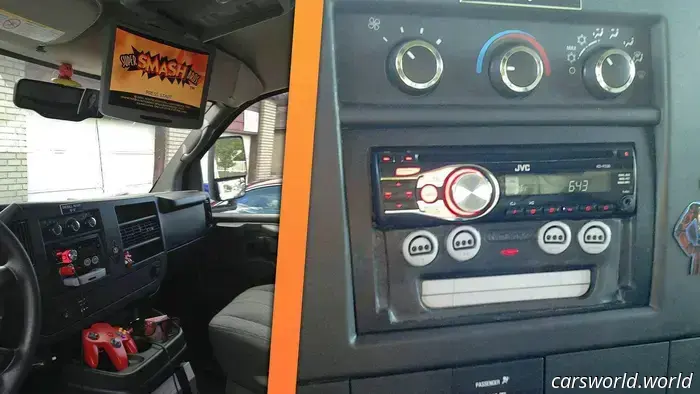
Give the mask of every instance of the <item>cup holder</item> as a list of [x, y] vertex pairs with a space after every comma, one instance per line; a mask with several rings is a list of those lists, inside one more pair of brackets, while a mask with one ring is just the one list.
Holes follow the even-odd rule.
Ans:
[[145, 358], [141, 356], [133, 354], [129, 354], [128, 356], [127, 354], [128, 360], [129, 367], [130, 366], [137, 365], [143, 362], [144, 362]]
[[146, 338], [140, 337], [135, 337], [133, 338], [139, 353], [142, 353], [147, 351], [151, 349], [152, 345], [151, 344]]

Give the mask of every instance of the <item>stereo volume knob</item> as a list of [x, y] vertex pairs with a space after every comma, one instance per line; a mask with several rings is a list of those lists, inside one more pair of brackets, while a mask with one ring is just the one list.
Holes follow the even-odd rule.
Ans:
[[509, 97], [520, 97], [528, 95], [538, 86], [542, 79], [544, 72], [544, 66], [542, 58], [536, 50], [524, 45], [518, 45], [514, 46], [507, 46], [498, 50], [492, 58], [489, 71], [489, 76], [495, 89], [504, 96]]
[[390, 79], [398, 88], [407, 93], [415, 95], [425, 94], [433, 90], [438, 84], [442, 76], [444, 66], [442, 58], [437, 48], [425, 40], [417, 39], [401, 43], [392, 51], [388, 59], [387, 67]]
[[77, 232], [79, 231], [81, 226], [79, 222], [75, 219], [73, 218], [66, 220], [66, 226], [70, 228], [73, 232]]
[[49, 231], [56, 236], [60, 236], [62, 234], [63, 230], [62, 226], [58, 223], [54, 223], [49, 227]]
[[585, 62], [583, 70], [583, 75], [584, 83], [591, 94], [600, 99], [611, 98], [618, 96], [627, 90], [633, 84], [636, 74], [636, 69], [634, 61], [628, 53], [620, 49], [612, 48], [596, 50]]
[[458, 168], [449, 175], [445, 182], [445, 203], [449, 210], [459, 217], [474, 219], [485, 215], [492, 210], [497, 201], [499, 194], [498, 184], [494, 176], [486, 169], [476, 166], [467, 166]]
[[88, 226], [88, 227], [92, 228], [96, 227], [97, 223], [97, 221], [94, 217], [90, 216], [85, 221], [85, 222]]

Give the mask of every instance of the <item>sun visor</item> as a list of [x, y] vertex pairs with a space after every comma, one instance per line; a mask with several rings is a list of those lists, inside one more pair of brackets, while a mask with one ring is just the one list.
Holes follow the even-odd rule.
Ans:
[[79, 36], [94, 24], [101, 14], [101, 5], [95, 0], [30, 0], [3, 0], [0, 4], [0, 41], [21, 47], [33, 47], [58, 44], [68, 42]]
[[263, 87], [262, 83], [256, 75], [243, 63], [239, 60], [221, 51], [217, 50], [213, 67], [211, 81], [208, 92], [208, 100], [224, 103], [232, 107], [237, 107], [246, 102], [259, 96], [263, 93]]

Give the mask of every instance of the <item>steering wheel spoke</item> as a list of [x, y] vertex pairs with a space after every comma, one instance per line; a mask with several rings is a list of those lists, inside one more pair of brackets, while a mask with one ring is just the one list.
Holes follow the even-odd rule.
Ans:
[[[10, 283], [14, 283], [17, 279], [14, 273], [9, 265], [0, 266], [0, 292], [4, 288]], [[0, 348], [0, 359], [2, 356], [2, 348]]]
[[21, 210], [21, 208], [18, 204], [14, 203], [12, 203], [6, 207], [1, 211], [0, 212], [0, 221], [6, 224], [6, 225], [10, 223], [15, 214]]

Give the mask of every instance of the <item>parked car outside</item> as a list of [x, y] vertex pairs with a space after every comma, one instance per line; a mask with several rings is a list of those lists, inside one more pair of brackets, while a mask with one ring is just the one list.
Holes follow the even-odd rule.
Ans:
[[280, 214], [281, 191], [282, 179], [277, 178], [247, 184], [244, 195], [228, 201], [216, 202], [212, 207], [216, 212], [229, 213], [254, 214]]

